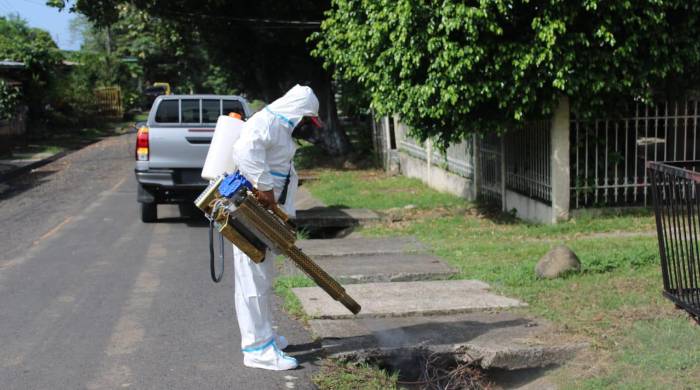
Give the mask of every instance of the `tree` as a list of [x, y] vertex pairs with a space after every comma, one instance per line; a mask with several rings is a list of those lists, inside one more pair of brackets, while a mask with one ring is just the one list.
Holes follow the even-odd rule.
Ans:
[[26, 21], [16, 16], [0, 17], [0, 60], [9, 60], [22, 62], [26, 65], [31, 76], [24, 86], [23, 97], [30, 109], [30, 116], [38, 117], [42, 111], [46, 101], [46, 91], [52, 87], [54, 73], [62, 60], [62, 54], [48, 32], [40, 29], [29, 27]]
[[314, 38], [319, 44], [314, 54], [323, 58], [326, 67], [333, 70], [338, 77], [360, 83], [369, 91], [372, 108], [381, 114], [399, 114], [415, 135], [422, 140], [433, 137], [443, 148], [471, 133], [504, 130], [529, 118], [542, 117], [550, 114], [559, 96], [568, 95], [577, 114], [584, 116], [616, 109], [620, 103], [635, 99], [648, 102], [660, 91], [682, 91], [697, 85], [700, 58], [700, 3], [680, 0], [600, 1], [525, 1], [499, 0], [475, 2], [400, 0], [333, 0], [332, 7]]
[[[68, 7], [85, 15], [98, 26], [113, 26], [123, 19], [118, 7], [128, 4], [149, 16], [149, 20], [168, 24], [174, 33], [169, 36], [183, 41], [182, 54], [191, 56], [178, 64], [184, 72], [180, 76], [188, 79], [197, 90], [205, 88], [220, 88], [224, 85], [243, 91], [248, 97], [261, 99], [269, 102], [297, 83], [307, 83], [315, 90], [321, 103], [321, 113], [329, 127], [324, 140], [325, 148], [334, 154], [346, 154], [350, 149], [350, 143], [338, 123], [331, 77], [322, 67], [320, 61], [310, 56], [312, 46], [306, 41], [312, 30], [317, 29], [324, 10], [329, 7], [328, 0], [309, 0], [290, 2], [267, 0], [258, 1], [180, 0], [105, 0], [93, 1], [77, 0], [69, 4], [63, 0], [50, 0], [49, 4], [62, 8]], [[206, 67], [191, 66], [199, 63], [193, 55], [205, 60]], [[176, 85], [181, 79], [171, 79]]]

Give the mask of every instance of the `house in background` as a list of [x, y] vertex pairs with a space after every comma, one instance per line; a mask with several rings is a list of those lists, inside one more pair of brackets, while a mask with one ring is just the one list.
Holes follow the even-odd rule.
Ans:
[[[23, 140], [27, 130], [27, 113], [28, 109], [26, 105], [20, 104], [17, 108], [15, 115], [7, 119], [0, 119], [0, 153], [3, 154], [11, 149], [13, 145], [17, 144]], [[23, 83], [29, 77], [27, 67], [24, 63], [20, 62], [4, 60], [0, 62], [0, 78], [9, 85], [18, 87], [21, 91], [23, 87]]]

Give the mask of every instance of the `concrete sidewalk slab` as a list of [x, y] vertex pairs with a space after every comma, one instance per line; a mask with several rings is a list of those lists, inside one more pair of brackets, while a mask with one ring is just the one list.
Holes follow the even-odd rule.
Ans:
[[343, 228], [352, 227], [379, 220], [379, 215], [373, 211], [368, 209], [344, 209], [328, 207], [313, 207], [313, 208], [302, 210], [298, 210], [294, 219], [294, 223], [298, 226], [302, 227], [319, 228]]
[[488, 292], [489, 284], [474, 280], [447, 280], [443, 281], [429, 281], [357, 284], [344, 286], [348, 292], [362, 307], [362, 311], [355, 317], [343, 306], [334, 300], [318, 287], [295, 288], [293, 291], [300, 301], [304, 310], [310, 317], [330, 319], [380, 317], [398, 317], [416, 315], [435, 315], [461, 313], [526, 306], [523, 302]]
[[423, 252], [427, 251], [427, 247], [412, 236], [402, 236], [404, 237], [370, 238], [359, 237], [336, 239], [317, 239], [301, 240], [296, 243], [305, 253], [313, 258], [320, 256], [340, 256], [361, 255], [384, 254], [410, 253]]
[[[412, 281], [445, 279], [457, 273], [456, 269], [443, 262], [440, 258], [427, 254], [415, 253], [411, 254], [401, 253], [392, 253], [390, 254], [381, 254], [346, 256], [328, 256], [312, 257], [317, 264], [341, 283], [397, 282], [402, 281]], [[283, 273], [289, 275], [299, 275], [304, 274], [290, 260], [284, 262]]]
[[303, 187], [299, 187], [295, 196], [295, 207], [297, 211], [309, 209], [314, 208], [325, 207], [325, 204], [313, 196], [307, 189]]
[[394, 318], [327, 320], [311, 320], [309, 323], [314, 334], [321, 338], [325, 352], [334, 357], [342, 357], [358, 360], [380, 356], [390, 356], [395, 353], [408, 356], [420, 353], [444, 353], [456, 356], [459, 361], [479, 365], [483, 368], [502, 368], [511, 370], [547, 366], [565, 363], [588, 344], [560, 334], [547, 322], [523, 317], [513, 313], [475, 313], [440, 316], [418, 316]]

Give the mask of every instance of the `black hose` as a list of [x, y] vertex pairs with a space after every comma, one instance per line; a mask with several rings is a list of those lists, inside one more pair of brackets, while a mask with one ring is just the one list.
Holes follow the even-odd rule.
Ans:
[[214, 251], [213, 235], [214, 233], [214, 222], [212, 218], [209, 227], [209, 242], [210, 264], [210, 271], [211, 277], [214, 283], [219, 283], [223, 277], [224, 269], [224, 244], [223, 235], [219, 234], [220, 244], [220, 252], [219, 256], [220, 260], [220, 266], [221, 270], [217, 277], [216, 272], [215, 265], [214, 256], [215, 258]]

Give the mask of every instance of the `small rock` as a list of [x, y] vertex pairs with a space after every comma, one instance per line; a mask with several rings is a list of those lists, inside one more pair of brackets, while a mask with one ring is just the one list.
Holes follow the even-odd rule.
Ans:
[[417, 206], [413, 204], [409, 204], [403, 207], [403, 208], [408, 210], [415, 209]]
[[556, 278], [570, 271], [580, 271], [581, 263], [573, 251], [564, 245], [559, 245], [551, 250], [540, 259], [535, 268], [535, 271], [538, 277], [550, 279]]

